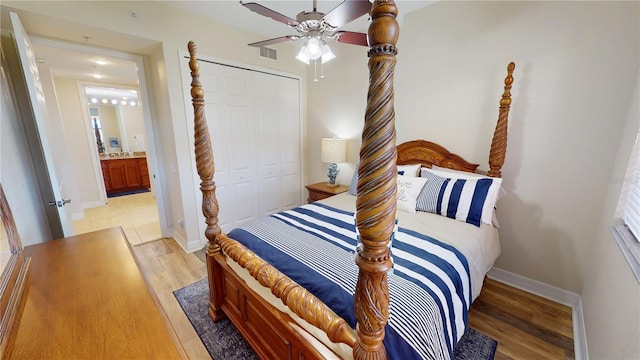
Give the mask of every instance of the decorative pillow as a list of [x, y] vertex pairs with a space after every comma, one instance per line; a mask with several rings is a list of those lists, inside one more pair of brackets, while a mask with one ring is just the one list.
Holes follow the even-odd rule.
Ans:
[[424, 177], [426, 172], [430, 172], [439, 176], [447, 178], [464, 179], [490, 179], [494, 180], [489, 191], [489, 195], [492, 199], [495, 196], [494, 210], [491, 214], [491, 221], [487, 222], [487, 215], [483, 214], [482, 222], [489, 224], [492, 224], [496, 227], [500, 227], [499, 226], [495, 212], [495, 204], [507, 193], [501, 185], [503, 179], [490, 177], [486, 175], [473, 172], [469, 172], [440, 167], [433, 165], [432, 168], [421, 168], [421, 176]]
[[421, 165], [419, 164], [414, 164], [410, 165], [398, 165], [397, 168], [398, 172], [405, 172], [401, 175], [409, 176], [418, 177], [420, 176], [420, 171]]
[[479, 227], [482, 222], [492, 225], [492, 216], [502, 179], [498, 178], [484, 177], [477, 178], [473, 177], [467, 179], [451, 177], [444, 177], [437, 175], [432, 171], [422, 171], [423, 178], [428, 180], [417, 200], [416, 210], [438, 214], [469, 223]]
[[[350, 184], [348, 191], [348, 193], [354, 196], [358, 195], [357, 194], [357, 185], [358, 177], [357, 173], [358, 169], [358, 165], [356, 165], [354, 171]], [[409, 169], [409, 172], [412, 174], [417, 171], [413, 169], [414, 168], [408, 168], [408, 166], [398, 166], [398, 175], [405, 175], [405, 172]], [[420, 164], [416, 165], [419, 172]], [[411, 167], [415, 166], [414, 165], [410, 165]]]
[[352, 178], [350, 184], [348, 191], [348, 193], [354, 196], [358, 195], [357, 194], [357, 190], [358, 172], [358, 164], [356, 164]]
[[[425, 168], [421, 168], [421, 176], [424, 171], [430, 171], [438, 175], [448, 177], [453, 177], [466, 179], [481, 178], [486, 178], [497, 179], [485, 175], [473, 172], [468, 172], [445, 168], [433, 165], [431, 169]], [[496, 202], [500, 200], [507, 192], [500, 186], [497, 197]], [[456, 175], [450, 175], [454, 173]]]
[[426, 178], [407, 176], [397, 175], [397, 209], [405, 212], [414, 213], [416, 212], [416, 201], [427, 181]]

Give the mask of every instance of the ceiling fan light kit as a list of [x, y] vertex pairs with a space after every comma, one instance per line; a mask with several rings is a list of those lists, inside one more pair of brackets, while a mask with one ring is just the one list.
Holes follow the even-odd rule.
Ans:
[[[367, 34], [348, 31], [338, 31], [339, 28], [369, 12], [371, 6], [369, 0], [345, 0], [326, 14], [317, 11], [317, 0], [313, 0], [313, 11], [302, 11], [297, 15], [295, 20], [289, 17], [254, 2], [239, 2], [244, 6], [252, 11], [282, 23], [298, 31], [299, 35], [288, 35], [249, 44], [249, 46], [262, 47], [281, 42], [298, 40], [304, 38], [308, 39], [295, 58], [309, 65], [313, 59], [317, 76], [317, 63], [320, 59], [320, 66], [336, 57], [324, 39], [332, 39], [338, 42], [364, 46], [368, 46]], [[318, 81], [316, 76], [313, 81]], [[321, 78], [325, 78], [322, 73]]]

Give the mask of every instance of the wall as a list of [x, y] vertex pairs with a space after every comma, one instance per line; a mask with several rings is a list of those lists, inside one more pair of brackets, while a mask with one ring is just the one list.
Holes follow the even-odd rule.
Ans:
[[[507, 158], [503, 171], [507, 195], [498, 205], [502, 253], [495, 266], [513, 273], [583, 295], [589, 351], [596, 358], [610, 358], [624, 353], [638, 359], [638, 288], [614, 241], [608, 233], [609, 213], [603, 217], [603, 205], [617, 197], [607, 194], [611, 175], [625, 128], [639, 64], [639, 2], [440, 2], [407, 15], [401, 28], [395, 80], [395, 103], [398, 142], [419, 138], [432, 140], [487, 168], [488, 153], [507, 63], [514, 60], [516, 64]], [[358, 107], [358, 96], [366, 96], [361, 84], [343, 80], [328, 73], [320, 91], [309, 85], [309, 98], [346, 109], [345, 101]], [[310, 105], [309, 118], [319, 133], [309, 132], [308, 144], [319, 143], [323, 128], [336, 127], [334, 110]], [[324, 167], [309, 149], [310, 180], [324, 180]], [[357, 57], [346, 68], [364, 67], [364, 61]], [[350, 127], [361, 120], [351, 119], [345, 126]]]
[[[264, 68], [295, 74], [304, 74], [307, 66], [294, 59], [296, 48], [286, 45], [277, 46], [280, 61], [273, 61], [258, 58], [258, 49], [245, 45], [258, 40], [260, 36], [212, 22], [202, 17], [166, 7], [160, 2], [116, 2], [104, 1], [86, 2], [64, 1], [58, 2], [36, 1], [3, 1], [3, 5], [17, 9], [29, 33], [79, 42], [85, 40], [72, 37], [77, 33], [93, 34], [91, 45], [109, 47], [150, 56], [151, 71], [147, 70], [149, 86], [154, 93], [153, 122], [161, 133], [156, 135], [162, 142], [158, 144], [163, 154], [162, 163], [161, 183], [166, 184], [163, 195], [170, 206], [165, 215], [167, 222], [183, 245], [191, 250], [199, 248], [203, 239], [197, 228], [201, 204], [197, 204], [193, 179], [194, 157], [187, 145], [194, 140], [188, 138], [187, 129], [193, 120], [185, 118], [185, 109], [191, 104], [184, 104], [182, 86], [178, 56], [181, 51], [185, 51], [188, 40], [195, 41], [201, 54]], [[140, 16], [135, 20], [130, 19], [129, 12], [135, 9]], [[177, 225], [179, 219], [184, 219], [185, 227], [180, 229]], [[69, 32], [69, 28], [78, 28], [83, 32]], [[121, 39], [122, 43], [108, 43], [113, 39]], [[141, 44], [137, 48], [132, 43]], [[150, 45], [156, 43], [159, 47]]]
[[614, 216], [622, 184], [619, 180], [624, 178], [632, 147], [640, 127], [640, 72], [637, 73], [635, 90], [632, 94], [632, 102], [629, 109], [617, 154], [613, 162], [614, 167], [606, 187], [607, 195], [602, 208], [602, 216], [589, 249], [589, 266], [586, 272], [586, 280], [582, 296], [585, 322], [589, 325], [586, 330], [591, 359], [615, 358], [620, 359], [640, 359], [640, 287], [610, 232], [610, 227], [614, 221]]
[[[347, 151], [348, 152], [347, 163], [338, 164], [340, 171], [336, 180], [340, 184], [349, 184], [356, 164], [358, 160], [361, 141], [361, 132], [364, 122], [364, 114], [366, 109], [369, 71], [367, 65], [367, 55], [368, 47], [331, 43], [331, 47], [336, 56], [334, 60], [324, 65], [324, 72], [325, 78], [316, 82], [309, 81], [307, 88], [308, 92], [308, 110], [307, 153], [306, 162], [308, 167], [309, 183], [327, 181], [328, 164], [320, 162], [321, 141], [322, 137], [330, 137], [334, 134], [340, 138], [349, 139]], [[313, 79], [313, 66], [309, 66], [308, 78]]]
[[[507, 160], [503, 170], [507, 195], [499, 204], [498, 213], [501, 223], [502, 255], [496, 265], [509, 271], [578, 293], [583, 285], [582, 268], [587, 265], [586, 246], [598, 221], [612, 159], [615, 155], [625, 116], [634, 79], [628, 75], [638, 66], [638, 3], [504, 2], [440, 2], [405, 16], [404, 25], [401, 29], [396, 77], [396, 114], [398, 143], [421, 137], [439, 143], [487, 169], [488, 152], [508, 61], [516, 61], [516, 66]], [[323, 103], [339, 107], [356, 106], [366, 95], [360, 83], [354, 84], [328, 72], [323, 86], [335, 92], [321, 90]], [[318, 128], [334, 126], [335, 110], [310, 105], [309, 120]], [[321, 164], [310, 173], [311, 180], [322, 179]], [[364, 60], [354, 58], [349, 69], [364, 67]], [[310, 133], [308, 142], [311, 146], [327, 133], [315, 135]], [[316, 99], [314, 86], [310, 86], [310, 99]], [[351, 118], [350, 124], [360, 122]]]
[[[128, 150], [126, 149], [123, 151], [142, 151], [146, 148], [145, 135], [144, 118], [140, 106], [119, 106], [120, 115], [123, 119], [124, 131], [120, 136], [125, 139], [125, 132], [126, 134], [126, 144], [128, 144]], [[141, 136], [143, 147], [139, 149], [135, 136]]]

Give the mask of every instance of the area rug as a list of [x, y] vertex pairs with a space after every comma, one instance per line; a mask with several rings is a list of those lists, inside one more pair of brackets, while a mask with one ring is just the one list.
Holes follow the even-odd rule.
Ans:
[[[259, 359], [228, 319], [224, 319], [215, 324], [208, 314], [208, 306], [209, 296], [207, 279], [205, 278], [174, 292], [175, 296], [212, 358], [230, 360]], [[490, 360], [494, 358], [497, 345], [496, 341], [474, 329], [468, 328], [454, 350], [454, 360]]]

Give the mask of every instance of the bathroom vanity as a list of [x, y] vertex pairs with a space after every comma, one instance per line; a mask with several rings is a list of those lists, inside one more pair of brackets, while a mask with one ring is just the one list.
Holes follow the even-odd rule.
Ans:
[[127, 153], [126, 155], [120, 154], [111, 157], [111, 155], [101, 158], [101, 166], [107, 195], [111, 195], [117, 193], [142, 189], [150, 188], [150, 181], [146, 156], [142, 155], [130, 155]]

